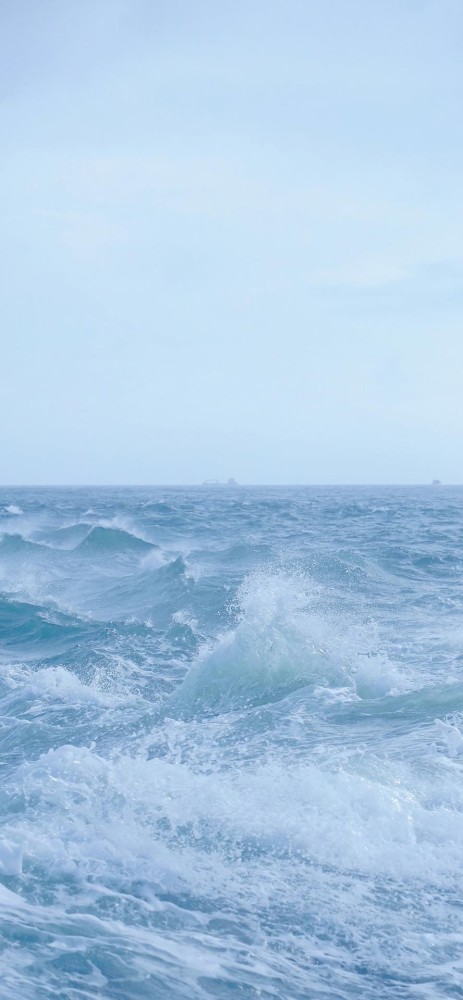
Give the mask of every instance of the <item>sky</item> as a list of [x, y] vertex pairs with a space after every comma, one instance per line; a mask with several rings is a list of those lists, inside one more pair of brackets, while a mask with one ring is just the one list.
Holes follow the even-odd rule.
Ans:
[[3, 223], [1, 228], [0, 481], [5, 484], [197, 483], [234, 476], [240, 483], [392, 483], [463, 482], [463, 202], [462, 195], [463, 5], [459, 0], [130, 0], [16, 0], [0, 4], [0, 166]]

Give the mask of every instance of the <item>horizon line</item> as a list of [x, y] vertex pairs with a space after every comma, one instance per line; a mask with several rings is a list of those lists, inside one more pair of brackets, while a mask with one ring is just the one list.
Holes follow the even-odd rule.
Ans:
[[239, 483], [235, 481], [232, 485], [226, 482], [209, 483], [205, 482], [189, 483], [128, 483], [85, 483], [8, 483], [0, 484], [0, 489], [115, 489], [158, 489], [162, 488], [175, 489], [225, 489], [231, 492], [237, 489], [270, 488], [318, 488], [397, 487], [409, 488], [433, 486], [462, 486], [463, 483], [453, 482], [432, 481], [408, 483], [400, 482], [383, 482], [379, 483], [363, 482], [353, 482], [325, 483], [321, 482], [305, 483]]

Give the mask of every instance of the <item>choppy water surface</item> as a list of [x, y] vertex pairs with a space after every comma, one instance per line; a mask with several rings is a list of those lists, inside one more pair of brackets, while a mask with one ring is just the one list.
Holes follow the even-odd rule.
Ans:
[[0, 913], [2, 957], [0, 997], [126, 1000], [194, 998], [431, 998], [463, 996], [463, 525], [463, 488], [218, 488], [191, 489], [1, 489], [0, 494], [0, 765]]

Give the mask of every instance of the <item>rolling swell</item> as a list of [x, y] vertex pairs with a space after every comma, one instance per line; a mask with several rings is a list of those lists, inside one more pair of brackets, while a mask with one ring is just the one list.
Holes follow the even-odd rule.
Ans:
[[97, 525], [92, 527], [77, 547], [80, 552], [89, 553], [107, 553], [113, 555], [128, 553], [147, 553], [155, 546], [128, 531], [116, 528]]
[[16, 656], [28, 656], [42, 659], [50, 655], [52, 649], [54, 654], [63, 653], [76, 643], [82, 640], [86, 630], [82, 622], [76, 622], [75, 618], [64, 615], [56, 611], [52, 613], [49, 608], [9, 599], [6, 595], [0, 595], [0, 627], [3, 637], [0, 655], [9, 656], [12, 652]]
[[40, 553], [44, 547], [40, 542], [25, 538], [21, 533], [11, 533], [3, 536], [0, 542], [0, 557], [22, 556], [24, 557], [31, 556], [35, 553]]
[[4, 491], [1, 510], [13, 505], [23, 513], [6, 517], [0, 543], [1, 580], [0, 787], [0, 942], [4, 953], [0, 997], [127, 1000], [143, 998], [286, 998], [456, 998], [461, 993], [460, 916], [463, 873], [461, 550], [461, 490], [175, 489]]
[[53, 547], [73, 549], [86, 538], [92, 529], [92, 524], [88, 522], [79, 522], [54, 529], [42, 532], [40, 539]]

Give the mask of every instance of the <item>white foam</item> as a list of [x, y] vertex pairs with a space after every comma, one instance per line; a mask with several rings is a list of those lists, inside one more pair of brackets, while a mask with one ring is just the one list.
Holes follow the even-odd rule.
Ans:
[[[63, 746], [18, 769], [13, 783], [36, 801], [33, 819], [19, 822], [14, 837], [46, 862], [58, 856], [86, 868], [96, 863], [110, 869], [123, 861], [140, 874], [140, 862], [156, 871], [161, 859], [164, 871], [172, 870], [191, 886], [205, 875], [202, 852], [188, 856], [188, 867], [184, 868], [181, 851], [175, 847], [176, 832], [189, 827], [192, 842], [205, 830], [211, 846], [222, 837], [230, 843], [252, 842], [266, 849], [269, 864], [274, 850], [292, 850], [318, 864], [370, 873], [420, 876], [463, 874], [463, 861], [460, 848], [463, 836], [463, 788], [456, 794], [453, 776], [441, 771], [437, 786], [435, 773], [425, 776], [401, 763], [382, 762], [366, 753], [347, 757], [315, 751], [310, 762], [296, 764], [269, 756], [264, 763], [204, 773], [187, 764], [161, 759], [144, 760], [125, 755], [110, 762], [84, 747]], [[217, 886], [211, 871], [200, 891], [214, 891]], [[54, 805], [53, 835], [49, 823], [49, 806]], [[222, 861], [218, 861], [223, 876], [229, 878]], [[163, 838], [166, 828], [169, 832], [168, 842]]]
[[23, 845], [3, 837], [0, 841], [0, 874], [8, 876], [20, 875], [22, 871]]
[[439, 743], [443, 744], [447, 753], [450, 758], [457, 759], [463, 756], [463, 717], [460, 715], [455, 717], [443, 720], [436, 720], [435, 724]]
[[171, 553], [160, 548], [154, 548], [149, 552], [143, 556], [140, 562], [140, 568], [142, 571], [160, 568], [174, 561], [171, 557]]
[[410, 681], [398, 667], [392, 663], [383, 652], [369, 656], [362, 655], [358, 656], [358, 666], [353, 672], [353, 680], [357, 694], [363, 699], [380, 699], [387, 695], [395, 696], [410, 690]]
[[129, 695], [126, 689], [120, 691], [111, 674], [109, 667], [102, 679], [106, 686], [106, 690], [98, 684], [98, 678], [94, 678], [93, 683], [84, 683], [71, 671], [60, 665], [49, 667], [44, 667], [38, 670], [27, 670], [24, 666], [12, 665], [5, 673], [5, 678], [11, 687], [20, 688], [23, 693], [28, 692], [33, 695], [47, 700], [76, 705], [96, 704], [109, 707], [117, 704], [122, 697], [126, 700]]

